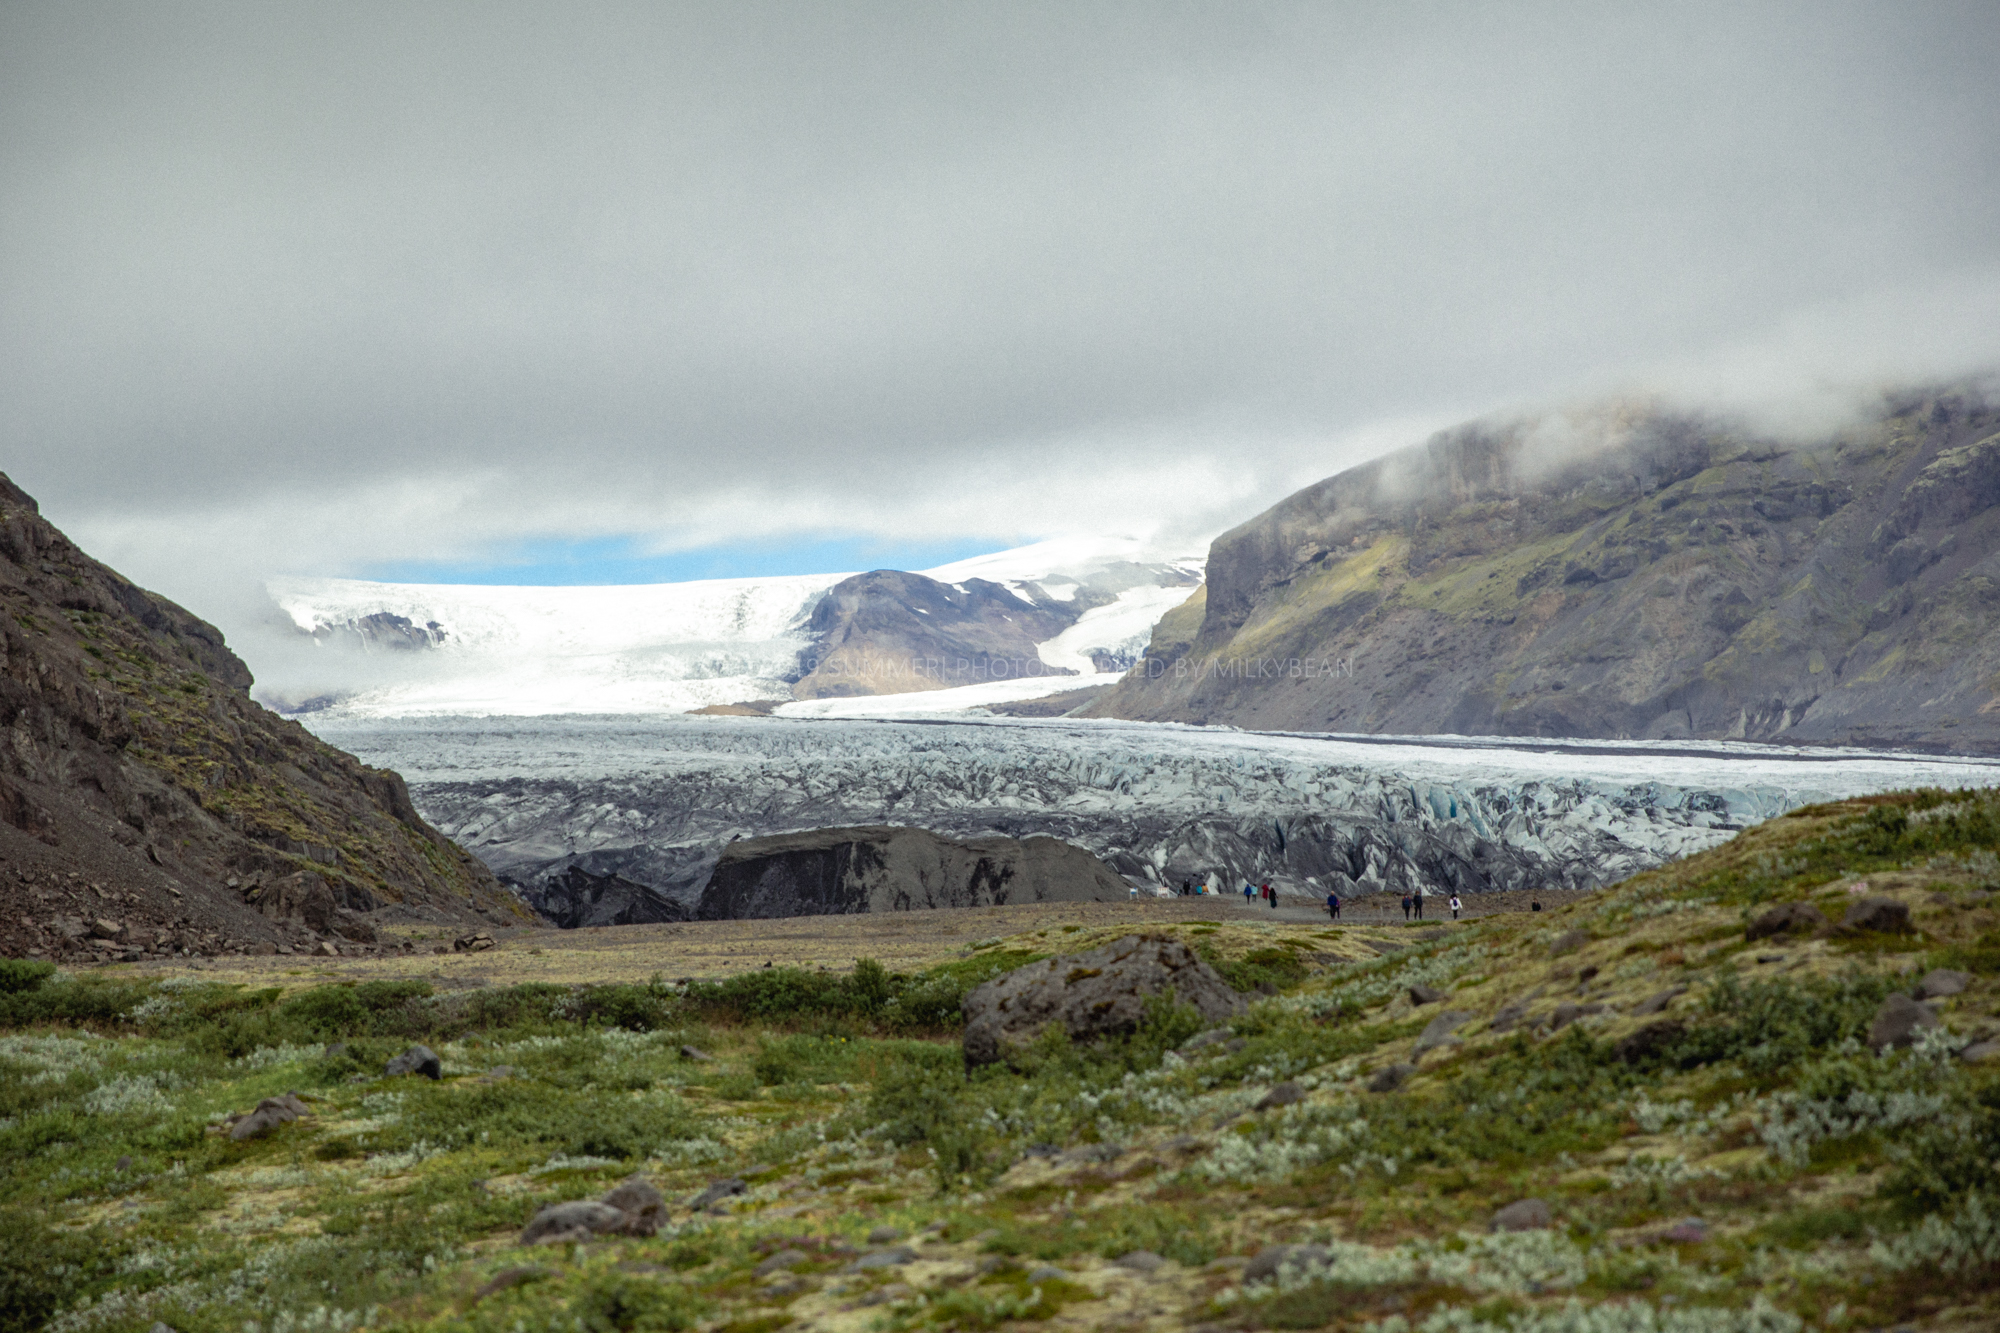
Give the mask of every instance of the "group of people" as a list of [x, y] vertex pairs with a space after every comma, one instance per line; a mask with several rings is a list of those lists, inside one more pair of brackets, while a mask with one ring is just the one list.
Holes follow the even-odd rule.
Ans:
[[[1405, 921], [1424, 919], [1426, 898], [1433, 897], [1420, 886], [1401, 897], [1400, 903]], [[1275, 911], [1278, 905], [1278, 891], [1267, 881], [1258, 886], [1245, 882], [1242, 892], [1247, 904], [1254, 898], [1261, 898]], [[1206, 883], [1198, 884], [1190, 879], [1184, 879], [1179, 896], [1207, 896], [1213, 893]], [[1324, 905], [1331, 920], [1341, 920], [1342, 902], [1337, 892], [1328, 892]], [[1462, 899], [1455, 893], [1449, 897], [1448, 907], [1454, 920], [1460, 919], [1463, 908]], [[1540, 911], [1541, 905], [1537, 901], [1531, 910]]]
[[[1267, 880], [1261, 885], [1245, 884], [1242, 893], [1247, 902], [1258, 897], [1263, 898], [1274, 911], [1277, 906], [1277, 892]], [[1184, 880], [1180, 892], [1180, 896], [1211, 896], [1217, 894], [1205, 882], [1198, 884], [1191, 880]]]

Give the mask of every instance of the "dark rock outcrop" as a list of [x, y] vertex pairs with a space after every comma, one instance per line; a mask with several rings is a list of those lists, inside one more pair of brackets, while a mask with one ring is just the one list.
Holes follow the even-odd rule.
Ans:
[[1908, 906], [1901, 902], [1887, 897], [1865, 898], [1850, 905], [1844, 915], [1839, 929], [1843, 932], [1909, 933], [1912, 929]]
[[1686, 1036], [1686, 1024], [1675, 1017], [1646, 1024], [1618, 1040], [1613, 1047], [1613, 1055], [1622, 1062], [1631, 1065], [1643, 1065], [1661, 1058]]
[[1415, 1065], [1405, 1062], [1396, 1062], [1379, 1069], [1371, 1076], [1366, 1085], [1369, 1091], [1379, 1093], [1392, 1092], [1401, 1086], [1416, 1070]]
[[920, 829], [892, 826], [829, 829], [735, 841], [724, 850], [701, 897], [697, 917], [707, 920], [842, 914], [1050, 901], [1112, 901], [1128, 897], [1128, 884], [1085, 850], [1051, 837], [950, 839]]
[[986, 1065], [1005, 1058], [1010, 1049], [1031, 1042], [1049, 1027], [1060, 1025], [1073, 1042], [1086, 1043], [1105, 1036], [1133, 1031], [1144, 1021], [1149, 1001], [1168, 994], [1213, 1022], [1229, 1018], [1243, 1009], [1244, 1000], [1208, 965], [1179, 940], [1134, 935], [1092, 951], [1031, 964], [985, 983], [968, 994], [963, 1003], [965, 1019], [964, 1051], [967, 1065]]
[[262, 1099], [252, 1111], [233, 1117], [228, 1124], [227, 1135], [233, 1141], [241, 1141], [268, 1136], [280, 1126], [311, 1114], [310, 1109], [294, 1091], [279, 1096]]
[[1244, 1283], [1266, 1282], [1276, 1278], [1283, 1268], [1301, 1272], [1326, 1265], [1330, 1259], [1330, 1253], [1325, 1247], [1306, 1244], [1278, 1244], [1265, 1246], [1244, 1267], [1242, 1277]]
[[579, 1200], [549, 1205], [538, 1211], [517, 1240], [522, 1245], [563, 1243], [587, 1240], [596, 1235], [653, 1236], [666, 1221], [667, 1203], [657, 1188], [639, 1174], [631, 1175], [597, 1201]]
[[552, 924], [564, 929], [616, 925], [680, 922], [691, 919], [692, 913], [685, 905], [649, 886], [615, 873], [595, 874], [574, 864], [547, 877], [527, 895], [530, 905]]
[[1777, 904], [1766, 910], [1753, 920], [1746, 929], [1746, 940], [1751, 941], [1793, 933], [1810, 935], [1829, 928], [1831, 923], [1816, 905], [1800, 901]]
[[1940, 1020], [1930, 1008], [1899, 992], [1886, 997], [1871, 1021], [1868, 1034], [1868, 1045], [1876, 1051], [1913, 1045], [1919, 1032], [1940, 1027]]
[[1929, 972], [1922, 977], [1916, 989], [1916, 998], [1923, 1000], [1942, 998], [1957, 995], [1965, 991], [1971, 981], [1971, 975], [1963, 971], [1939, 968]]
[[1611, 408], [1589, 419], [1469, 425], [1304, 489], [1213, 542], [1203, 596], [1160, 623], [1146, 657], [1083, 715], [1320, 731], [1537, 736], [1776, 739], [1993, 751], [2000, 742], [2000, 506], [2000, 408], [1970, 388], [1892, 400], [1874, 421], [1804, 445], [1762, 441], [1722, 424], [1650, 409]]
[[1489, 1223], [1489, 1229], [1496, 1232], [1514, 1232], [1549, 1229], [1553, 1226], [1553, 1215], [1549, 1203], [1536, 1197], [1520, 1200], [1497, 1211]]
[[413, 1074], [434, 1080], [441, 1080], [441, 1061], [438, 1055], [424, 1044], [414, 1044], [402, 1055], [391, 1058], [385, 1065], [385, 1076], [395, 1077]]
[[[0, 754], [0, 923], [0, 952], [78, 958], [273, 948], [335, 933], [363, 948], [375, 932], [357, 917], [366, 911], [430, 921], [526, 919], [526, 911], [482, 865], [423, 823], [398, 774], [369, 768], [249, 699], [250, 674], [215, 628], [94, 561], [39, 515], [34, 499], [0, 479]], [[50, 928], [59, 917], [100, 917], [115, 902], [123, 936], [116, 953]]]

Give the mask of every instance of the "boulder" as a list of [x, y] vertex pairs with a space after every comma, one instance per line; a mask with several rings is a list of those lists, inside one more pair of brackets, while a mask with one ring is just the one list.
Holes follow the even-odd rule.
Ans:
[[794, 1248], [786, 1248], [777, 1251], [766, 1258], [753, 1269], [753, 1274], [758, 1277], [765, 1277], [775, 1273], [786, 1272], [810, 1261], [811, 1256], [805, 1252]]
[[622, 1210], [598, 1201], [578, 1200], [547, 1206], [537, 1213], [521, 1234], [518, 1243], [522, 1245], [557, 1243], [586, 1238], [591, 1235], [617, 1233], [627, 1224], [627, 1216]]
[[748, 1183], [740, 1178], [722, 1178], [714, 1180], [702, 1191], [689, 1200], [687, 1206], [694, 1211], [700, 1211], [713, 1205], [726, 1198], [747, 1193]]
[[1410, 987], [1408, 992], [1411, 1005], [1416, 1006], [1440, 1002], [1446, 998], [1446, 992], [1427, 985], [1419, 984]]
[[1627, 1064], [1642, 1064], [1662, 1056], [1685, 1035], [1685, 1025], [1680, 1019], [1663, 1019], [1645, 1025], [1621, 1038], [1613, 1046], [1614, 1057]]
[[1657, 1240], [1668, 1243], [1700, 1243], [1706, 1240], [1709, 1234], [1709, 1225], [1704, 1219], [1697, 1217], [1687, 1217], [1676, 1220], [1658, 1233]]
[[600, 1201], [625, 1213], [626, 1222], [619, 1230], [625, 1235], [652, 1236], [666, 1222], [667, 1204], [660, 1191], [642, 1176], [635, 1172], [606, 1194]]
[[1390, 1064], [1375, 1072], [1366, 1085], [1369, 1091], [1379, 1093], [1391, 1092], [1400, 1087], [1415, 1071], [1415, 1065], [1399, 1062]]
[[1816, 905], [1802, 901], [1777, 904], [1763, 912], [1746, 929], [1746, 940], [1751, 941], [1788, 934], [1812, 934], [1829, 927], [1832, 923]]
[[1676, 999], [1687, 992], [1687, 986], [1673, 986], [1659, 992], [1636, 1005], [1631, 1012], [1634, 1017], [1647, 1017], [1663, 1011]]
[[1119, 1267], [1142, 1274], [1150, 1275], [1165, 1265], [1167, 1261], [1156, 1253], [1144, 1250], [1136, 1250], [1120, 1256], [1113, 1262]]
[[474, 1304], [502, 1291], [532, 1282], [545, 1280], [557, 1275], [554, 1270], [537, 1267], [510, 1267], [498, 1273], [474, 1291], [471, 1300]]
[[268, 1135], [280, 1125], [310, 1114], [309, 1108], [292, 1092], [279, 1097], [265, 1098], [250, 1112], [235, 1118], [229, 1127], [228, 1136], [234, 1141], [243, 1141]]
[[413, 1044], [404, 1054], [390, 1059], [385, 1066], [385, 1076], [391, 1077], [415, 1074], [435, 1080], [441, 1079], [441, 1062], [437, 1054], [425, 1045]]
[[1872, 897], [1851, 903], [1844, 915], [1839, 929], [1845, 932], [1909, 933], [1912, 929], [1908, 907], [1900, 901], [1884, 897]]
[[1182, 1053], [1191, 1053], [1228, 1042], [1234, 1037], [1233, 1029], [1224, 1026], [1207, 1030], [1184, 1042], [1179, 1049]]
[[1564, 1002], [1557, 1005], [1549, 1020], [1551, 1031], [1558, 1031], [1581, 1018], [1605, 1012], [1605, 1004], [1595, 1002], [1579, 1004], [1571, 1002]]
[[1970, 974], [1963, 971], [1939, 968], [1927, 973], [1920, 981], [1916, 989], [1916, 998], [1926, 1000], [1957, 995], [1963, 992], [1971, 982]]
[[1044, 1030], [1059, 1024], [1074, 1042], [1086, 1043], [1108, 1035], [1133, 1031], [1144, 1021], [1149, 1000], [1169, 995], [1215, 1023], [1240, 1013], [1245, 1001], [1204, 961], [1179, 940], [1134, 935], [1086, 953], [1031, 964], [981, 985], [964, 998], [964, 1055], [969, 1067], [1001, 1061], [1010, 1049], [1030, 1042]]
[[1296, 1082], [1286, 1081], [1274, 1085], [1254, 1106], [1253, 1110], [1264, 1111], [1298, 1103], [1304, 1100], [1306, 1093]]
[[903, 1231], [895, 1226], [885, 1225], [872, 1229], [865, 1238], [867, 1243], [871, 1245], [888, 1245], [903, 1239]]
[[485, 932], [478, 932], [454, 939], [453, 950], [459, 952], [476, 952], [490, 950], [496, 947], [496, 942], [491, 935]]
[[1268, 1281], [1276, 1277], [1282, 1267], [1304, 1269], [1327, 1264], [1330, 1252], [1319, 1246], [1296, 1244], [1267, 1245], [1257, 1253], [1243, 1269], [1242, 1280], [1246, 1283]]
[[1868, 1045], [1877, 1051], [1913, 1045], [1919, 1031], [1940, 1027], [1940, 1020], [1929, 1008], [1898, 991], [1884, 1000], [1871, 1021], [1868, 1034]]
[[1541, 1198], [1526, 1198], [1502, 1208], [1493, 1215], [1489, 1227], [1491, 1231], [1518, 1232], [1551, 1228], [1554, 1224], [1551, 1206]]
[[915, 1251], [908, 1246], [899, 1246], [866, 1254], [848, 1264], [844, 1272], [861, 1272], [902, 1266], [912, 1262], [917, 1258]]
[[693, 1062], [708, 1062], [714, 1060], [713, 1056], [692, 1045], [684, 1044], [679, 1047], [678, 1055], [680, 1059]]
[[598, 1201], [579, 1200], [548, 1206], [536, 1214], [519, 1238], [519, 1244], [556, 1243], [586, 1239], [594, 1235], [652, 1236], [665, 1221], [667, 1206], [663, 1195], [648, 1181], [636, 1173], [622, 1181]]
[[1413, 1049], [1412, 1058], [1417, 1059], [1429, 1051], [1458, 1041], [1451, 1034], [1474, 1016], [1469, 1013], [1457, 1011], [1449, 1011], [1438, 1015], [1431, 1020], [1420, 1035]]
[[1971, 1044], [1960, 1050], [1957, 1058], [1970, 1063], [1983, 1063], [2000, 1060], [2000, 1040], [1989, 1039]]

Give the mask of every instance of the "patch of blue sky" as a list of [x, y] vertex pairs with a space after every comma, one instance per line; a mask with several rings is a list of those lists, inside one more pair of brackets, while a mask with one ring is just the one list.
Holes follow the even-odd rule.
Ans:
[[711, 579], [762, 578], [888, 569], [921, 570], [1006, 548], [989, 539], [903, 543], [869, 536], [819, 536], [718, 545], [672, 552], [648, 551], [637, 537], [529, 540], [474, 559], [458, 561], [394, 561], [369, 565], [361, 577], [395, 583], [549, 586], [650, 584]]

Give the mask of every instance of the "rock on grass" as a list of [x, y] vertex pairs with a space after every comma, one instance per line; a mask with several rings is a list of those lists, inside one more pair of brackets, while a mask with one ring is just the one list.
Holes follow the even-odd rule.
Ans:
[[1934, 1012], [1905, 994], [1898, 992], [1888, 996], [1878, 1009], [1869, 1027], [1868, 1045], [1876, 1051], [1913, 1045], [1920, 1031], [1940, 1027], [1940, 1021]]
[[1078, 1045], [1136, 1029], [1145, 1021], [1149, 1000], [1167, 994], [1213, 1023], [1230, 1018], [1242, 1010], [1245, 1001], [1184, 943], [1175, 939], [1134, 935], [1082, 954], [1049, 959], [995, 978], [972, 991], [962, 1003], [965, 1017], [964, 1054], [968, 1067], [996, 1063], [1012, 1048], [1030, 1043], [1044, 1030], [1059, 1023]]

